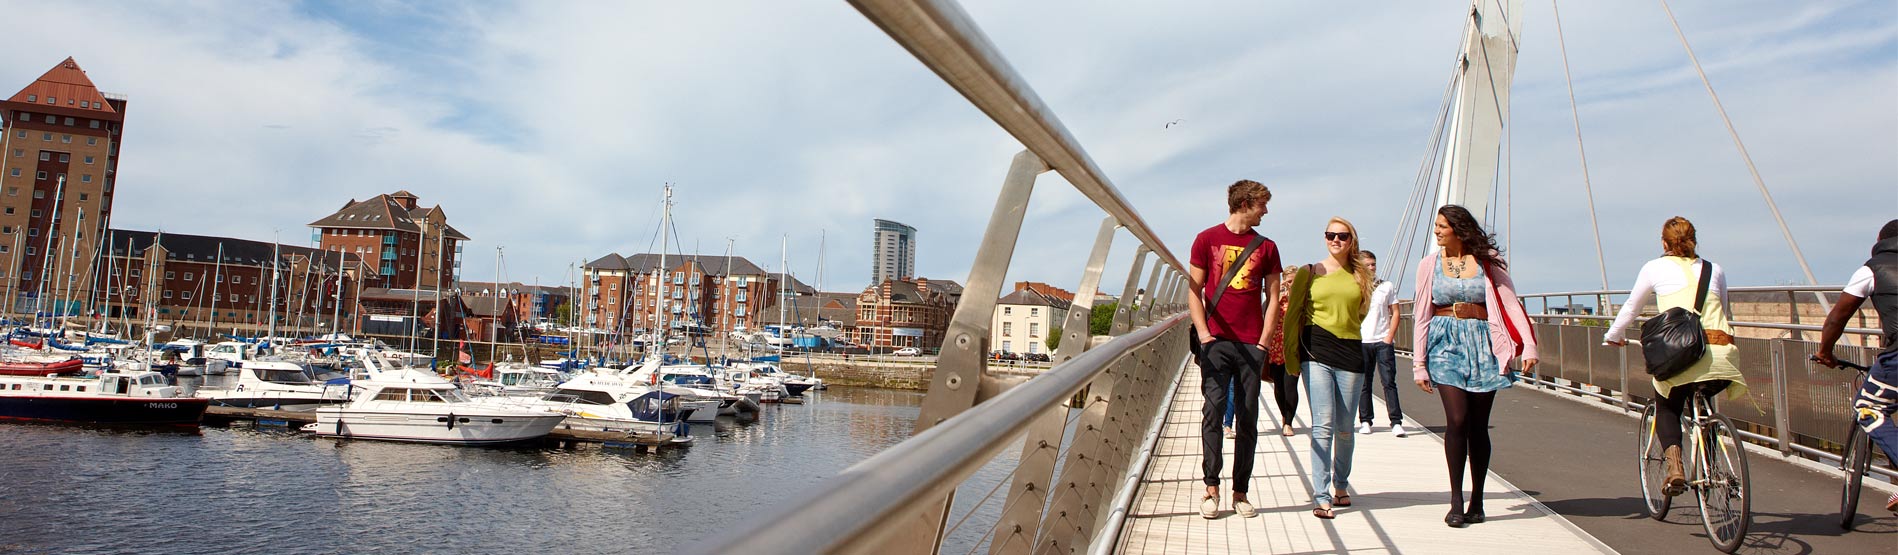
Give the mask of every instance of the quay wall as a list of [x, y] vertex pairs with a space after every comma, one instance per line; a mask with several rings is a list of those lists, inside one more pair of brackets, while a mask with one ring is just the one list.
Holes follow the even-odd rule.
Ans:
[[[828, 385], [918, 390], [928, 390], [936, 365], [933, 357], [865, 357], [861, 359], [854, 357], [811, 357], [808, 362], [802, 357], [790, 356], [778, 364], [784, 371], [801, 375], [810, 375], [812, 371]], [[1012, 374], [1031, 376], [1044, 372], [1047, 368], [1031, 366], [1017, 367], [991, 365], [989, 373]]]

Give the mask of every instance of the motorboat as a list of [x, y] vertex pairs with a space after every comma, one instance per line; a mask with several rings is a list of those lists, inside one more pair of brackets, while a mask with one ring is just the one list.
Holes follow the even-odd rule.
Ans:
[[319, 436], [407, 442], [464, 445], [490, 445], [531, 440], [545, 436], [567, 416], [544, 410], [494, 405], [474, 402], [451, 383], [434, 374], [411, 369], [378, 372], [372, 379], [353, 382], [354, 399], [345, 405], [316, 408], [316, 422], [301, 428]]
[[517, 363], [491, 364], [485, 376], [471, 372], [466, 373], [477, 378], [468, 384], [470, 392], [481, 395], [521, 397], [539, 397], [552, 392], [565, 380], [560, 372], [551, 369]]
[[604, 376], [591, 375], [580, 377], [562, 384], [556, 390], [539, 398], [495, 397], [481, 399], [476, 402], [495, 406], [528, 408], [556, 412], [566, 416], [557, 428], [595, 432], [620, 433], [645, 442], [662, 443], [687, 443], [691, 441], [687, 419], [686, 397], [663, 389], [630, 384]]
[[204, 399], [180, 396], [180, 387], [169, 385], [162, 373], [146, 371], [128, 372], [106, 371], [96, 377], [22, 376], [0, 376], [0, 420], [48, 421], [99, 424], [197, 427], [209, 403]]
[[[350, 386], [347, 377], [318, 381], [307, 366], [290, 361], [252, 360], [245, 361], [243, 367], [235, 371], [236, 380], [221, 386], [201, 386], [194, 392], [195, 396], [209, 399], [214, 405], [250, 408], [267, 408], [292, 411], [310, 411], [322, 406], [344, 403], [350, 400]], [[214, 373], [225, 373], [223, 367], [233, 362], [214, 359], [207, 367], [207, 371]]]
[[72, 357], [57, 361], [25, 360], [6, 360], [0, 361], [0, 376], [37, 376], [78, 374], [84, 370], [84, 361], [77, 357]]

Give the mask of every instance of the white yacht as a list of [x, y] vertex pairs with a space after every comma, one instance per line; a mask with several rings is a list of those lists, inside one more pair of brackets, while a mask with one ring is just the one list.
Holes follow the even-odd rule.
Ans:
[[549, 411], [517, 407], [499, 406], [472, 401], [451, 383], [434, 374], [410, 369], [375, 371], [370, 379], [353, 382], [357, 392], [348, 405], [324, 407], [316, 409], [317, 421], [302, 428], [320, 436], [463, 445], [497, 444], [529, 440], [545, 436], [567, 416]]
[[566, 416], [557, 427], [564, 429], [625, 434], [629, 437], [652, 442], [687, 443], [691, 441], [684, 407], [688, 400], [681, 395], [664, 390], [627, 383], [609, 376], [585, 375], [561, 384], [556, 390], [540, 398], [494, 397], [481, 399], [476, 402], [497, 406], [528, 408], [556, 412]]
[[[213, 405], [252, 408], [267, 408], [279, 410], [302, 411], [314, 410], [321, 406], [348, 402], [351, 388], [347, 379], [317, 381], [308, 367], [296, 362], [268, 360], [244, 360], [241, 368], [234, 371], [236, 378], [218, 386], [200, 386], [195, 392], [195, 396], [209, 399]], [[207, 373], [222, 374], [233, 361], [211, 360], [206, 368]]]

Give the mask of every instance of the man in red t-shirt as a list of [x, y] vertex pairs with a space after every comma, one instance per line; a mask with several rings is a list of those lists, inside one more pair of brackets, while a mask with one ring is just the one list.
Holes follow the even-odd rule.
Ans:
[[[1258, 514], [1246, 496], [1256, 448], [1261, 375], [1265, 360], [1266, 333], [1278, 317], [1278, 302], [1265, 306], [1262, 300], [1278, 298], [1280, 258], [1275, 243], [1266, 239], [1242, 261], [1238, 258], [1259, 234], [1253, 230], [1266, 212], [1271, 192], [1256, 181], [1241, 180], [1228, 187], [1229, 217], [1223, 222], [1197, 234], [1190, 253], [1190, 279], [1201, 291], [1189, 298], [1189, 309], [1200, 350], [1201, 386], [1204, 402], [1202, 413], [1203, 474], [1206, 491], [1200, 502], [1200, 516], [1210, 519], [1217, 517], [1219, 476], [1223, 465], [1222, 417], [1227, 409], [1229, 389], [1234, 393], [1235, 439], [1232, 507], [1239, 516], [1250, 518]], [[1209, 314], [1206, 306], [1222, 287], [1226, 289]], [[1240, 266], [1228, 283], [1218, 283], [1236, 263]]]

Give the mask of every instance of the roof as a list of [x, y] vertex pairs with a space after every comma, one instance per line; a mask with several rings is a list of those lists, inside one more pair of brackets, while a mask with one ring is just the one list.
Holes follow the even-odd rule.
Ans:
[[[572, 296], [566, 286], [529, 285], [518, 282], [499, 283], [500, 288], [519, 294], [530, 293], [548, 293]], [[464, 292], [491, 292], [497, 287], [495, 282], [462, 281], [456, 281], [455, 288]]]
[[122, 117], [90, 80], [72, 57], [68, 57], [8, 99], [7, 101], [44, 107], [58, 107], [62, 113], [80, 112], [103, 119], [122, 121]]
[[[665, 256], [666, 265], [672, 267], [689, 262], [696, 263], [708, 273], [717, 276], [727, 275], [725, 270], [729, 262], [731, 275], [762, 275], [767, 274], [763, 269], [741, 256], [728, 257], [724, 255], [691, 255], [669, 254]], [[641, 253], [627, 256], [611, 253], [587, 264], [587, 269], [631, 271], [640, 274], [651, 273], [659, 266], [661, 255], [653, 253]]]
[[434, 302], [439, 291], [427, 289], [363, 288], [359, 296], [359, 300], [370, 301], [419, 302]]
[[1032, 290], [1024, 289], [1002, 297], [997, 301], [998, 305], [1046, 306], [1056, 308], [1066, 308], [1071, 304], [1056, 298], [1046, 296]]
[[352, 201], [333, 214], [307, 224], [312, 227], [327, 228], [336, 228], [392, 229], [420, 233], [421, 229], [415, 222], [407, 209], [397, 202], [388, 193], [362, 201]]
[[[167, 250], [167, 261], [189, 261], [256, 266], [268, 264], [274, 251], [288, 261], [301, 258], [315, 258], [324, 270], [333, 271], [340, 266], [352, 266], [360, 262], [355, 254], [321, 250], [308, 247], [289, 245], [274, 245], [269, 242], [233, 238], [132, 230], [114, 229], [108, 231], [112, 256], [141, 256], [156, 241]], [[221, 249], [223, 260], [217, 260]]]
[[[446, 235], [452, 239], [467, 241], [471, 239], [451, 225], [446, 224], [447, 218], [440, 205], [424, 208], [419, 207], [409, 211], [409, 217], [413, 220], [427, 223], [430, 214], [439, 212], [446, 228]], [[408, 193], [404, 191], [400, 191], [391, 195], [392, 199]], [[407, 198], [415, 198], [412, 194]]]
[[952, 280], [927, 280], [928, 287], [932, 291], [958, 297], [962, 294], [964, 287], [960, 284]]
[[505, 299], [498, 299], [494, 297], [468, 293], [461, 294], [461, 300], [467, 308], [468, 314], [478, 317], [503, 317], [512, 305]]
[[[816, 289], [802, 282], [797, 280], [794, 276], [790, 276], [788, 281], [791, 285], [792, 292], [797, 295], [812, 295], [817, 293]], [[776, 279], [781, 283], [786, 283], [786, 276], [782, 273], [771, 273], [767, 275], [772, 279]]]

